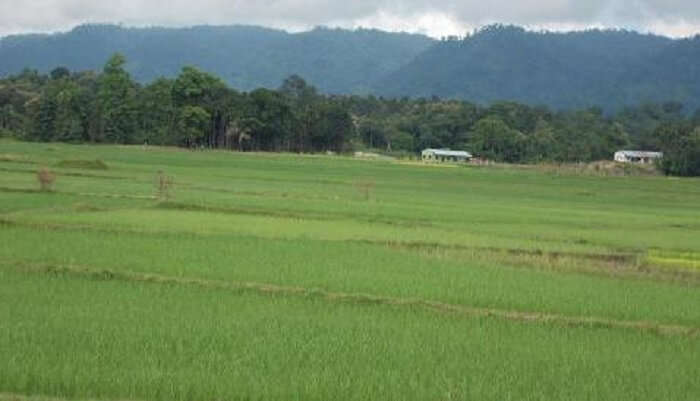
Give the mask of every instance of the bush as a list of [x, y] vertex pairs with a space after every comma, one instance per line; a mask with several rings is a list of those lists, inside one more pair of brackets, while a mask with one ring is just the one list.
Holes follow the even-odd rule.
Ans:
[[376, 185], [373, 180], [358, 180], [353, 183], [357, 191], [361, 194], [365, 201], [369, 201]]
[[174, 179], [172, 177], [168, 176], [162, 171], [158, 171], [155, 179], [155, 183], [156, 195], [159, 200], [164, 201], [171, 199], [172, 195], [172, 188], [174, 183]]
[[56, 179], [56, 175], [48, 169], [42, 166], [37, 172], [37, 180], [39, 183], [41, 191], [46, 191], [44, 192], [52, 191], [54, 183]]

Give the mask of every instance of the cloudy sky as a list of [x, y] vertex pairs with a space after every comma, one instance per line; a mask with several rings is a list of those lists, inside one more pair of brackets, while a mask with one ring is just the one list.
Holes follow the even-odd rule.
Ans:
[[679, 37], [700, 33], [700, 0], [425, 0], [145, 0], [0, 0], [0, 36], [17, 33], [65, 31], [81, 23], [119, 23], [129, 26], [184, 26], [200, 24], [254, 24], [296, 31], [305, 30], [320, 25], [346, 27], [371, 27], [393, 31], [421, 32], [431, 36], [460, 35], [480, 26], [495, 22], [512, 23], [538, 29], [568, 30], [592, 27], [619, 27]]

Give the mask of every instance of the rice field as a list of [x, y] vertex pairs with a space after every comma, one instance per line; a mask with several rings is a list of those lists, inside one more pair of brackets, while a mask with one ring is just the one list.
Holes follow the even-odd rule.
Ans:
[[[0, 145], [0, 400], [700, 400], [700, 180], [659, 177], [598, 177], [562, 170], [517, 167], [425, 166], [421, 164], [332, 156], [212, 152], [136, 146], [85, 146], [2, 141]], [[43, 168], [56, 175], [48, 190], [41, 190], [36, 173]]]

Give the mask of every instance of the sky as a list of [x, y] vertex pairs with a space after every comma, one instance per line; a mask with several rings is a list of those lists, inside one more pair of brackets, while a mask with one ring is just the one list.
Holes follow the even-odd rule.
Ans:
[[700, 33], [700, 0], [422, 0], [152, 0], [0, 0], [0, 36], [20, 33], [65, 31], [83, 23], [114, 23], [126, 26], [169, 26], [176, 27], [207, 24], [212, 25], [242, 24], [267, 26], [295, 32], [309, 30], [316, 26], [352, 28], [376, 28], [384, 30], [422, 33], [437, 38], [450, 35], [462, 35], [484, 25], [498, 23], [522, 25], [528, 28], [564, 31], [591, 28], [623, 28], [675, 37], [686, 37]]

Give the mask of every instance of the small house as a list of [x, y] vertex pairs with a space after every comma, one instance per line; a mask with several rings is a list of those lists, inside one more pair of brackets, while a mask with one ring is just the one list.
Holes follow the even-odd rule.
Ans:
[[455, 151], [447, 149], [426, 149], [422, 151], [422, 161], [447, 162], [468, 162], [472, 157], [471, 153], [464, 151]]
[[614, 158], [616, 162], [628, 163], [647, 164], [651, 164], [663, 157], [663, 153], [659, 152], [643, 151], [630, 151], [624, 150], [616, 152]]

